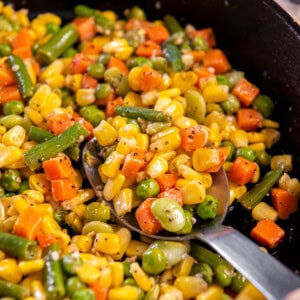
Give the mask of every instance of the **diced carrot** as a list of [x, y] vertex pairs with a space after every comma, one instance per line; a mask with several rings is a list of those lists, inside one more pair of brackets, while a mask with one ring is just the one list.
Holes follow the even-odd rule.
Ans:
[[250, 108], [239, 108], [236, 114], [236, 120], [239, 128], [244, 130], [247, 131], [255, 131], [261, 126], [262, 120], [262, 116], [259, 112], [254, 109]]
[[148, 198], [141, 203], [137, 209], [135, 213], [136, 218], [140, 228], [144, 233], [152, 235], [157, 233], [163, 229], [161, 225], [154, 216], [151, 211], [151, 207], [152, 203], [157, 199], [155, 198]]
[[15, 224], [14, 224], [12, 233], [32, 240], [36, 239], [38, 232], [39, 232], [42, 220], [42, 216], [31, 206], [29, 206], [23, 210], [19, 215], [16, 220]]
[[166, 27], [162, 25], [158, 25], [156, 26], [149, 26], [147, 29], [146, 34], [148, 39], [158, 44], [160, 44], [170, 37], [170, 35]]
[[155, 178], [155, 179], [158, 183], [160, 187], [160, 191], [163, 192], [172, 188], [175, 186], [177, 180], [177, 176], [176, 174], [168, 173], [164, 173]]
[[16, 85], [12, 85], [8, 86], [2, 87], [0, 89], [0, 102], [2, 105], [6, 103], [7, 102], [14, 100], [22, 100], [22, 97], [18, 88]]
[[199, 67], [194, 70], [198, 78], [198, 81], [203, 78], [207, 78], [213, 76], [214, 74], [214, 69], [209, 67], [205, 67], [201, 66], [202, 67]]
[[130, 178], [134, 178], [137, 176], [138, 172], [142, 170], [146, 165], [148, 160], [147, 151], [144, 150], [139, 148], [136, 148], [133, 150], [125, 156], [125, 159], [123, 164], [122, 171], [125, 176]]
[[222, 168], [225, 161], [229, 155], [230, 153], [230, 148], [228, 147], [219, 147], [218, 150], [219, 154], [219, 158], [220, 162], [217, 165], [210, 168], [206, 170], [206, 172], [211, 173], [215, 173], [219, 171]]
[[231, 66], [226, 56], [222, 50], [218, 49], [213, 49], [206, 51], [203, 59], [203, 63], [204, 67], [213, 67], [214, 69], [216, 74], [220, 74], [230, 70]]
[[199, 29], [201, 30], [196, 30], [195, 35], [195, 36], [199, 36], [203, 38], [206, 42], [209, 47], [212, 48], [216, 46], [216, 40], [214, 32], [212, 28], [210, 26], [209, 28]]
[[13, 50], [12, 53], [17, 56], [21, 57], [23, 59], [31, 58], [33, 57], [31, 48], [24, 46], [25, 47], [20, 47]]
[[146, 92], [154, 89], [160, 85], [162, 81], [162, 77], [160, 73], [148, 65], [143, 65], [141, 68], [141, 72], [140, 72], [138, 80], [139, 80], [139, 86], [140, 90]]
[[123, 99], [122, 97], [119, 97], [115, 98], [109, 98], [107, 104], [106, 103], [105, 113], [106, 117], [113, 117], [115, 114], [115, 108], [123, 104]]
[[71, 69], [72, 73], [76, 74], [77, 73], [84, 73], [86, 72], [88, 67], [93, 63], [93, 59], [89, 56], [85, 54], [81, 53], [76, 53], [78, 54], [75, 54], [71, 62]]
[[120, 59], [113, 56], [112, 55], [107, 66], [107, 68], [110, 68], [115, 67], [119, 69], [124, 75], [128, 75], [129, 71], [125, 63], [125, 62]]
[[241, 185], [243, 185], [251, 181], [256, 171], [257, 165], [257, 164], [248, 160], [243, 157], [240, 156], [235, 159], [230, 168], [228, 172], [228, 178], [235, 183]]
[[47, 160], [43, 161], [42, 166], [46, 175], [47, 180], [62, 179], [77, 176], [77, 174], [75, 170], [72, 165], [70, 158], [65, 154], [60, 152], [57, 156]]
[[202, 62], [205, 54], [205, 52], [201, 50], [188, 50], [190, 51], [185, 51], [184, 54], [188, 54], [192, 55], [193, 58], [195, 63], [197, 63]]
[[86, 73], [83, 76], [81, 84], [81, 88], [87, 89], [92, 88], [92, 89], [97, 87], [98, 83], [98, 81], [94, 78]]
[[44, 233], [40, 230], [39, 230], [37, 234], [37, 239], [39, 246], [43, 249], [44, 249], [49, 246], [57, 242], [55, 238], [52, 234]]
[[74, 122], [72, 119], [72, 115], [67, 113], [53, 113], [48, 117], [46, 126], [49, 131], [56, 135], [57, 135], [63, 132], [75, 123]]
[[273, 221], [269, 219], [265, 219], [257, 222], [256, 226], [251, 230], [250, 235], [250, 236], [260, 244], [264, 246], [266, 246], [270, 248], [274, 248], [282, 241], [285, 236], [285, 231]]
[[93, 17], [76, 17], [72, 22], [75, 26], [77, 30], [79, 36], [79, 40], [80, 42], [89, 40], [93, 38], [96, 34], [96, 24]]
[[280, 188], [272, 188], [271, 191], [272, 202], [274, 207], [277, 211], [280, 219], [288, 219], [289, 215], [297, 211], [298, 209], [298, 198], [290, 192], [284, 189]]
[[152, 23], [147, 21], [135, 19], [136, 18], [133, 18], [127, 21], [126, 26], [125, 28], [127, 32], [128, 31], [136, 28], [140, 28], [146, 30], [150, 27], [154, 26], [153, 25]]
[[80, 52], [87, 55], [96, 55], [101, 53], [102, 47], [98, 44], [93, 42], [93, 40], [89, 40], [89, 41], [84, 42], [83, 46]]
[[36, 60], [32, 59], [30, 62], [35, 74], [38, 76], [40, 73], [40, 65]]
[[75, 123], [81, 123], [90, 133], [90, 135], [86, 138], [91, 138], [93, 135], [93, 131], [94, 127], [93, 126], [90, 122], [86, 120], [77, 113], [75, 111], [72, 115], [72, 118]]
[[181, 138], [181, 147], [187, 152], [191, 152], [199, 148], [203, 148], [207, 141], [207, 135], [206, 131], [202, 130], [200, 126], [193, 126], [195, 127], [191, 127], [180, 129], [179, 133]]
[[78, 190], [78, 186], [74, 178], [66, 178], [64, 179], [59, 179], [51, 180], [51, 189], [53, 200], [59, 202], [73, 198], [77, 194]]
[[98, 280], [94, 282], [90, 284], [89, 283], [89, 288], [93, 290], [95, 294], [95, 300], [107, 300], [108, 292], [108, 287], [103, 284], [100, 280]]
[[13, 40], [11, 46], [12, 44], [12, 50], [14, 50], [18, 48], [22, 48], [24, 47], [31, 48], [34, 42], [34, 41], [28, 29], [29, 28], [23, 27], [18, 33], [16, 37]]
[[169, 189], [164, 191], [158, 194], [158, 197], [161, 198], [170, 198], [176, 200], [182, 207], [183, 205], [183, 196], [181, 191], [175, 188], [171, 188]]
[[149, 57], [160, 56], [162, 55], [162, 51], [159, 44], [156, 43], [150, 40], [147, 40], [139, 45], [136, 51], [136, 53], [138, 56]]
[[254, 100], [260, 92], [259, 88], [254, 85], [255, 84], [250, 83], [247, 79], [243, 78], [238, 81], [238, 82], [234, 87], [232, 91], [232, 94], [236, 96], [240, 102], [244, 107], [248, 107]]
[[0, 87], [3, 87], [15, 84], [15, 80], [14, 76], [12, 72], [6, 63], [2, 61], [1, 63], [0, 61]]

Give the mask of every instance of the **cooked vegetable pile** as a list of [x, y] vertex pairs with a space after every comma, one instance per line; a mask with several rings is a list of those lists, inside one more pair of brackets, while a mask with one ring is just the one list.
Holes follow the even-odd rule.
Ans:
[[[260, 292], [216, 253], [194, 242], [158, 241], [135, 234], [115, 223], [106, 201], [111, 201], [119, 216], [134, 212], [142, 232], [154, 235], [164, 230], [180, 235], [190, 233], [194, 224], [212, 220], [217, 216], [219, 200], [209, 194], [213, 174], [224, 168], [228, 175], [230, 186], [230, 205], [240, 204], [249, 214], [254, 225], [249, 236], [267, 251], [274, 249], [285, 239], [285, 231], [278, 223], [282, 220], [287, 220], [297, 211], [300, 188], [298, 180], [289, 175], [293, 167], [291, 155], [284, 153], [275, 154], [273, 149], [280, 139], [279, 123], [272, 119], [275, 103], [240, 71], [234, 69], [223, 51], [217, 47], [213, 28], [196, 28], [191, 25], [182, 26], [174, 16], [166, 15], [162, 20], [148, 21], [142, 8], [134, 7], [125, 11], [123, 16], [118, 16], [112, 11], [101, 11], [82, 5], [74, 7], [74, 20], [63, 24], [60, 17], [51, 13], [43, 13], [30, 20], [26, 9], [17, 10], [0, 2], [0, 173], [0, 296], [16, 299], [95, 299], [99, 300], [172, 299], [264, 299]], [[102, 162], [98, 170], [104, 185], [102, 197], [98, 198], [88, 182], [82, 169], [81, 158], [83, 145], [94, 137], [97, 141]]]

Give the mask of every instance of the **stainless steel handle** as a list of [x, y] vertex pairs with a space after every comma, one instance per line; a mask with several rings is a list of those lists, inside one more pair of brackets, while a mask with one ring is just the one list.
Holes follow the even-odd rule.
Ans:
[[247, 278], [251, 282], [266, 296], [268, 300], [283, 300], [288, 293], [300, 287], [300, 277], [295, 274], [280, 262], [269, 254], [261, 250], [256, 244], [236, 230], [231, 227], [221, 225], [213, 228], [205, 229], [198, 234], [197, 238], [205, 242], [213, 248], [237, 270]]

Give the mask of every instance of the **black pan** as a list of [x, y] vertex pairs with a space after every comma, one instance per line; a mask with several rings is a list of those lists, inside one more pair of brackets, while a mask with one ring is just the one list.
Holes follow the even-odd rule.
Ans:
[[[183, 23], [191, 23], [200, 28], [210, 26], [214, 28], [218, 42], [218, 46], [224, 50], [235, 68], [245, 71], [247, 78], [260, 87], [262, 92], [271, 96], [276, 102], [275, 118], [281, 123], [282, 140], [279, 149], [282, 153], [292, 153], [294, 157], [294, 176], [300, 177], [300, 139], [297, 135], [300, 131], [300, 26], [272, 0], [160, 0], [156, 1], [152, 0], [141, 1], [137, 0], [120, 0], [84, 1], [18, 0], [13, 2], [16, 8], [27, 7], [34, 15], [46, 10], [60, 14], [66, 20], [72, 18], [72, 9], [75, 4], [82, 3], [101, 9], [112, 9], [121, 14], [125, 8], [138, 5], [144, 8], [149, 19], [162, 17], [166, 13], [174, 14]], [[283, 221], [280, 225], [286, 229], [287, 237], [283, 243], [272, 254], [296, 272], [300, 272], [300, 213], [296, 213], [287, 221]], [[230, 209], [226, 222], [247, 234], [251, 227], [251, 219], [248, 214], [244, 213], [241, 208], [236, 205]]]

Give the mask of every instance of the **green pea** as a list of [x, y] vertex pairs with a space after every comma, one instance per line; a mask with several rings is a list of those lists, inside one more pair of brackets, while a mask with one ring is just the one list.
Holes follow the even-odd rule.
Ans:
[[226, 76], [228, 79], [230, 84], [230, 88], [232, 88], [236, 85], [239, 80], [245, 77], [245, 76], [244, 72], [235, 70], [232, 70], [232, 71], [225, 73], [224, 76]]
[[91, 65], [90, 65], [87, 70], [88, 75], [89, 75], [97, 79], [102, 79], [104, 76], [105, 68], [103, 64], [99, 63], [95, 63]]
[[62, 57], [65, 58], [71, 58], [78, 52], [75, 48], [71, 47], [67, 48], [62, 54]]
[[128, 19], [134, 18], [140, 20], [146, 20], [146, 16], [144, 10], [138, 6], [136, 6], [132, 7], [129, 11], [127, 11], [126, 15]]
[[128, 59], [127, 64], [128, 68], [131, 69], [135, 67], [146, 65], [148, 65], [152, 67], [152, 63], [150, 59], [143, 57], [132, 57]]
[[167, 260], [165, 255], [162, 249], [158, 248], [149, 248], [143, 253], [142, 260], [142, 267], [145, 272], [151, 275], [157, 275], [164, 271], [166, 266]]
[[193, 226], [193, 215], [190, 211], [186, 210], [184, 210], [184, 212], [186, 220], [185, 224], [183, 228], [176, 233], [178, 234], [187, 234], [191, 233]]
[[116, 67], [112, 67], [108, 69], [104, 72], [104, 80], [105, 82], [110, 84], [113, 88], [117, 88], [123, 76], [124, 76], [120, 70]]
[[20, 189], [22, 180], [21, 179], [20, 173], [18, 170], [12, 169], [6, 169], [2, 174], [1, 180], [1, 184], [4, 189], [8, 192], [15, 192], [19, 190]]
[[125, 260], [125, 261], [122, 262], [124, 271], [124, 274], [125, 278], [132, 278], [132, 275], [130, 271], [130, 264], [131, 264], [130, 262]]
[[101, 83], [97, 85], [95, 93], [96, 99], [104, 99], [109, 96], [112, 92], [113, 90], [110, 84], [106, 83]]
[[233, 276], [232, 281], [231, 286], [230, 286], [233, 291], [237, 293], [245, 286], [248, 281], [247, 280], [242, 274], [238, 273], [237, 273]]
[[261, 166], [266, 167], [270, 165], [271, 157], [270, 153], [269, 155], [265, 150], [261, 151], [257, 151], [256, 153], [256, 157], [255, 161]]
[[141, 199], [145, 199], [156, 196], [160, 191], [160, 189], [159, 185], [155, 179], [150, 178], [145, 180], [144, 180], [137, 185], [136, 190], [136, 195]]
[[77, 268], [82, 264], [82, 260], [81, 259], [78, 255], [71, 253], [69, 254], [67, 254], [63, 255], [62, 260], [62, 267], [65, 273], [69, 274], [70, 275], [75, 275], [76, 273]]
[[170, 67], [167, 60], [163, 57], [156, 57], [151, 59], [153, 67], [156, 70], [161, 71], [165, 73], [169, 73], [170, 71]]
[[57, 23], [49, 22], [46, 25], [46, 33], [49, 34], [53, 34], [57, 33], [60, 29], [60, 27]]
[[235, 114], [240, 107], [240, 103], [236, 96], [232, 95], [234, 94], [229, 94], [228, 99], [220, 103], [221, 106], [225, 113], [225, 114], [230, 115], [231, 115]]
[[95, 300], [96, 298], [95, 293], [92, 289], [86, 288], [82, 288], [84, 289], [79, 289], [73, 292], [72, 297], [71, 295], [71, 300]]
[[218, 199], [211, 195], [206, 195], [204, 201], [197, 205], [196, 212], [199, 217], [204, 220], [210, 219], [214, 219], [217, 215], [217, 211], [219, 203]]
[[193, 38], [192, 43], [193, 48], [197, 50], [201, 50], [206, 51], [208, 48], [206, 41], [201, 37], [199, 36], [195, 36], [197, 37]]
[[194, 264], [192, 267], [191, 271], [191, 275], [201, 274], [202, 278], [209, 284], [212, 284], [213, 280], [214, 273], [212, 269], [207, 263], [201, 262], [200, 263]]
[[189, 42], [183, 42], [180, 46], [180, 51], [188, 51], [192, 50], [192, 49]]
[[111, 55], [106, 53], [102, 53], [102, 55], [101, 53], [97, 60], [97, 62], [103, 64], [103, 65], [107, 65], [109, 63], [111, 56]]
[[227, 161], [232, 161], [234, 157], [236, 149], [234, 145], [231, 141], [226, 140], [221, 143], [221, 147], [228, 147], [230, 150], [229, 154], [226, 160]]
[[223, 75], [216, 75], [216, 79], [218, 84], [221, 85], [225, 85], [230, 86], [230, 83], [227, 77]]
[[89, 105], [81, 107], [79, 113], [80, 111], [80, 114], [84, 119], [88, 121], [95, 127], [103, 120], [105, 119], [105, 113], [96, 106], [97, 105], [91, 104], [93, 105]]
[[20, 189], [19, 187], [18, 192], [19, 194], [26, 190], [30, 189], [29, 182], [28, 180], [23, 180], [20, 185]]
[[241, 147], [237, 149], [235, 155], [236, 157], [241, 156], [245, 158], [250, 161], [255, 161], [256, 157], [256, 151], [248, 147]]
[[219, 285], [223, 287], [227, 287], [231, 285], [233, 274], [232, 269], [231, 269], [224, 265], [218, 265], [214, 270], [215, 277], [216, 281]]
[[7, 43], [1, 43], [0, 46], [0, 57], [4, 57], [10, 55], [12, 51], [11, 46]]
[[19, 115], [13, 114], [9, 115], [7, 115], [0, 118], [0, 124], [8, 129], [9, 129], [17, 125], [18, 125], [22, 126], [24, 121], [23, 117]]
[[22, 101], [16, 100], [11, 100], [13, 101], [6, 102], [3, 106], [3, 113], [6, 115], [21, 115], [24, 111], [24, 105]]
[[184, 212], [182, 208], [176, 200], [169, 198], [159, 198], [153, 202], [151, 206], [151, 211], [155, 217], [164, 229], [170, 232], [177, 232], [182, 229], [185, 225], [186, 219]]
[[69, 277], [66, 282], [66, 289], [67, 295], [72, 296], [75, 291], [78, 290], [86, 288], [86, 284], [81, 281], [77, 276], [71, 276], [73, 277]]
[[129, 285], [130, 286], [138, 286], [137, 283], [134, 278], [126, 278], [123, 283], [123, 286]]
[[93, 233], [93, 234], [98, 233], [112, 233], [114, 232], [112, 226], [109, 224], [104, 222], [98, 221], [90, 221], [83, 226], [82, 229], [81, 233], [84, 235], [90, 234]]
[[106, 204], [98, 202], [92, 202], [87, 205], [86, 210], [85, 216], [88, 221], [96, 221], [107, 222], [110, 218], [110, 209]]
[[261, 113], [265, 118], [267, 118], [271, 116], [274, 110], [275, 105], [270, 97], [266, 95], [258, 95], [252, 103], [251, 106]]
[[120, 81], [117, 87], [116, 88], [116, 93], [119, 97], [120, 96], [124, 97], [131, 89], [128, 81], [128, 77], [127, 76], [123, 76]]

